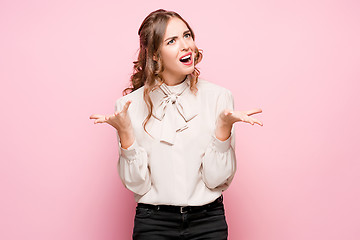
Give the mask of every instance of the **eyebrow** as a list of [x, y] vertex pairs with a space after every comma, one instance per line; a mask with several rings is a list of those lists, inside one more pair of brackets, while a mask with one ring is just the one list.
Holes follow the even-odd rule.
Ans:
[[[174, 37], [170, 37], [164, 40], [164, 42], [165, 42], [171, 39], [176, 39], [179, 37], [177, 36], [172, 36]], [[185, 30], [187, 31], [184, 31], [183, 35], [188, 34], [186, 33], [191, 33], [190, 30]]]

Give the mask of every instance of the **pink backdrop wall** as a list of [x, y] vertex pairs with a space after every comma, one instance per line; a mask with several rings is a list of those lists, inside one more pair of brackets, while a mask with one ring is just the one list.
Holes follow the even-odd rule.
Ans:
[[359, 104], [360, 52], [359, 41], [360, 3], [354, 0], [294, 1], [277, 0], [225, 1], [215, 4], [208, 1], [156, 1], [126, 1], [96, 0], [35, 1], [1, 0], [0, 5], [0, 55], [1, 103], [0, 239], [28, 239], [47, 240], [74, 239], [99, 240], [131, 239], [135, 204], [131, 193], [124, 188], [116, 172], [117, 150], [115, 131], [107, 125], [95, 125], [87, 118], [94, 113], [112, 113], [115, 102], [128, 82], [138, 47], [137, 30], [146, 14], [159, 8], [177, 11], [190, 23], [196, 33], [198, 47], [204, 49], [204, 61], [199, 65], [202, 77], [232, 90], [238, 111], [261, 107], [264, 112], [257, 117], [265, 123], [263, 127], [240, 124], [236, 125], [237, 139], [238, 172], [232, 184], [224, 194], [230, 239], [247, 240], [351, 240], [360, 239], [360, 201]]

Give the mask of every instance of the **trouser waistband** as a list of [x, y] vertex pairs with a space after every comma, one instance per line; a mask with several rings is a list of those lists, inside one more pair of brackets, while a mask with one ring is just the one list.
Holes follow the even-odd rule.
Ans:
[[201, 210], [212, 208], [221, 205], [223, 201], [223, 195], [222, 195], [219, 197], [214, 201], [210, 203], [200, 206], [183, 206], [163, 205], [156, 205], [140, 203], [137, 204], [138, 207], [142, 208], [155, 209], [153, 210], [172, 212], [179, 213], [192, 212], [196, 212], [203, 211]]

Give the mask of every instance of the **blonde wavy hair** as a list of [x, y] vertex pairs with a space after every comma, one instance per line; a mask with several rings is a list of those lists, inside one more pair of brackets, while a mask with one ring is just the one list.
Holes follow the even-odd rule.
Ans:
[[[137, 61], [134, 61], [133, 73], [130, 79], [131, 86], [127, 88], [123, 91], [123, 95], [130, 93], [144, 86], [143, 98], [148, 108], [148, 114], [143, 123], [144, 130], [148, 133], [146, 129], [146, 125], [153, 113], [153, 104], [149, 95], [151, 91], [159, 87], [164, 81], [161, 74], [164, 70], [160, 53], [160, 48], [162, 44], [167, 25], [170, 19], [174, 17], [178, 18], [184, 22], [190, 31], [193, 39], [195, 40], [195, 34], [187, 22], [176, 12], [159, 9], [149, 14], [144, 20], [139, 28], [138, 33], [140, 40], [140, 46]], [[196, 85], [200, 72], [196, 67], [190, 77], [190, 89], [193, 94], [196, 94], [197, 90]], [[196, 47], [195, 52], [194, 65], [198, 64], [202, 58], [202, 51]], [[157, 61], [154, 60], [153, 56], [156, 56]]]

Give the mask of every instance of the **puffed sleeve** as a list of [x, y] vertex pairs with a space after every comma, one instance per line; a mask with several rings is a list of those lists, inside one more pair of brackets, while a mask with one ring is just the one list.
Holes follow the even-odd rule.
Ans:
[[[117, 137], [119, 153], [119, 159], [117, 165], [118, 172], [121, 179], [125, 187], [136, 194], [143, 195], [150, 190], [151, 186], [151, 181], [150, 174], [148, 166], [148, 158], [147, 153], [143, 147], [139, 146], [135, 136], [135, 141], [131, 146], [126, 149], [121, 147], [120, 138], [117, 132]], [[124, 105], [121, 98], [116, 103], [115, 107], [115, 111], [121, 111]]]
[[[217, 139], [215, 135], [215, 129], [212, 135], [212, 139], [205, 152], [202, 163], [202, 176], [203, 180], [208, 188], [212, 189], [219, 188], [224, 191], [228, 188], [235, 174], [236, 170], [235, 143], [235, 137], [234, 124], [233, 124], [230, 137], [224, 141]], [[217, 101], [216, 108], [216, 118], [217, 120], [219, 115], [224, 109], [234, 110], [234, 104], [233, 97], [230, 91], [227, 90], [219, 96]]]

